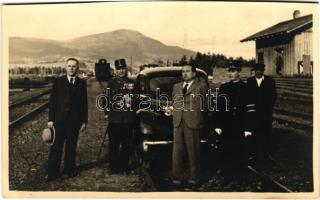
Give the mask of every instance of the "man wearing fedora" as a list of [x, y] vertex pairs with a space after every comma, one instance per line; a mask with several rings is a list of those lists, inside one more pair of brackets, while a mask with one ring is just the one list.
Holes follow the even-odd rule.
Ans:
[[[246, 162], [245, 163], [244, 140], [245, 138], [243, 133], [244, 129], [245, 104], [244, 97], [245, 93], [246, 85], [240, 78], [241, 64], [239, 61], [234, 61], [229, 64], [228, 72], [230, 79], [230, 81], [221, 85], [219, 89], [219, 93], [218, 97], [222, 97], [218, 99], [218, 110], [216, 110], [216, 115], [215, 122], [215, 131], [221, 141], [220, 160], [221, 169], [226, 181], [230, 181], [231, 179], [235, 179], [240, 178], [244, 171]], [[225, 96], [228, 97], [228, 101], [226, 102]]]
[[[200, 179], [200, 130], [205, 126], [205, 114], [207, 110], [207, 100], [206, 95], [208, 91], [207, 85], [202, 81], [196, 77], [196, 67], [187, 65], [182, 67], [182, 75], [183, 81], [178, 83], [173, 86], [173, 92], [172, 96], [173, 102], [173, 143], [172, 166], [173, 184], [180, 188], [186, 178], [183, 176], [186, 166], [189, 166], [189, 171], [188, 184], [193, 187], [199, 183]], [[188, 165], [184, 160], [184, 155], [186, 154], [188, 158]]]
[[78, 173], [76, 169], [76, 150], [79, 131], [83, 131], [86, 127], [88, 120], [87, 90], [86, 81], [81, 79], [76, 76], [79, 68], [79, 61], [73, 57], [66, 60], [66, 75], [57, 78], [54, 82], [50, 98], [49, 107], [49, 117], [48, 128], [55, 128], [55, 139], [50, 149], [48, 164], [48, 173], [47, 180], [49, 181], [58, 178], [60, 175], [60, 166], [63, 147], [65, 143], [65, 153], [63, 174], [69, 177], [75, 177]]
[[272, 121], [273, 107], [276, 101], [277, 96], [275, 80], [267, 75], [264, 75], [265, 65], [262, 63], [257, 63], [253, 65], [254, 75], [253, 77], [248, 78], [247, 82], [246, 97], [246, 120], [245, 137], [250, 137], [251, 142], [252, 146], [251, 146], [253, 162], [258, 168], [264, 168], [269, 162], [271, 158], [270, 154], [273, 146], [271, 139], [272, 127]]
[[129, 79], [127, 76], [127, 67], [125, 59], [116, 59], [115, 62], [116, 76], [108, 81], [108, 86], [107, 90], [110, 92], [107, 97], [109, 106], [108, 105], [109, 110], [106, 113], [106, 117], [109, 123], [108, 129], [109, 139], [109, 162], [111, 173], [123, 173], [127, 172], [128, 168], [129, 156], [129, 147], [133, 134], [135, 115], [132, 99], [130, 98], [130, 94], [134, 94], [134, 81]]

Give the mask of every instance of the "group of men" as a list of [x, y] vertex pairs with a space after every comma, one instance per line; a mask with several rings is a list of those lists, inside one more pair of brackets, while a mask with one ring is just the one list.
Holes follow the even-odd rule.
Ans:
[[254, 64], [253, 69], [254, 75], [247, 79], [246, 83], [240, 79], [241, 64], [235, 61], [231, 63], [228, 70], [229, 72], [230, 81], [220, 86], [219, 93], [228, 96], [228, 108], [226, 108], [223, 100], [218, 98], [218, 114], [216, 118], [215, 132], [220, 138], [222, 150], [221, 151], [221, 169], [223, 169], [224, 174], [227, 179], [238, 178], [242, 178], [246, 175], [245, 173], [247, 165], [251, 164], [258, 168], [263, 168], [267, 166], [272, 159], [271, 152], [273, 143], [271, 142], [272, 120], [273, 107], [276, 101], [277, 93], [274, 79], [268, 76], [264, 75], [265, 65], [261, 63]]
[[[182, 67], [182, 75], [183, 81], [173, 86], [173, 96], [181, 95], [184, 101], [173, 99], [173, 107], [167, 108], [173, 115], [173, 133], [172, 174], [173, 184], [178, 186], [183, 184], [186, 180], [184, 176], [184, 155], [187, 154], [189, 170], [188, 184], [193, 185], [199, 184], [201, 178], [200, 169], [200, 131], [207, 124], [213, 124], [216, 136], [221, 138], [221, 167], [227, 176], [234, 176], [234, 172], [238, 172], [247, 165], [247, 158], [251, 157], [256, 162], [257, 166], [263, 166], [270, 157], [272, 118], [273, 106], [276, 100], [276, 91], [275, 82], [271, 77], [264, 75], [264, 64], [258, 63], [253, 66], [255, 75], [249, 78], [245, 84], [240, 77], [241, 65], [237, 62], [232, 62], [228, 69], [230, 81], [220, 86], [219, 96], [227, 97], [227, 104], [221, 99], [217, 99], [218, 103], [215, 112], [215, 118], [213, 122], [207, 121], [207, 102], [196, 98], [188, 98], [189, 96], [196, 95], [206, 96], [208, 91], [208, 84], [197, 77], [196, 67], [187, 65]], [[88, 112], [86, 82], [75, 76], [79, 67], [79, 60], [70, 57], [67, 61], [67, 75], [58, 78], [54, 83], [50, 101], [49, 121], [47, 126], [56, 128], [56, 138], [50, 150], [48, 166], [48, 181], [60, 177], [60, 165], [63, 146], [66, 141], [65, 157], [63, 174], [72, 178], [78, 174], [75, 163], [77, 140], [79, 133], [85, 129], [88, 121]], [[116, 76], [109, 80], [107, 86], [110, 92], [112, 100], [115, 95], [124, 100], [116, 110], [110, 110], [105, 113], [109, 123], [108, 127], [109, 141], [109, 165], [112, 173], [122, 173], [128, 170], [130, 138], [135, 124], [135, 114], [134, 109], [125, 109], [135, 102], [127, 97], [134, 92], [133, 81], [128, 79], [126, 64], [124, 59], [115, 60]], [[178, 108], [182, 102], [184, 109]]]
[[[253, 66], [254, 76], [248, 78], [246, 83], [240, 79], [241, 63], [235, 61], [229, 64], [228, 72], [230, 81], [221, 85], [216, 100], [217, 104], [212, 121], [208, 121], [207, 114], [210, 110], [206, 101], [199, 102], [199, 98], [194, 98], [195, 95], [205, 97], [208, 90], [208, 86], [197, 78], [196, 73], [196, 68], [192, 66], [182, 66], [182, 73], [183, 82], [175, 84], [173, 88], [173, 115], [174, 137], [173, 145], [172, 166], [173, 184], [179, 186], [183, 185], [187, 181], [188, 185], [195, 186], [199, 184], [201, 178], [200, 171], [200, 133], [205, 125], [212, 125], [214, 130], [214, 136], [220, 140], [220, 159], [217, 164], [223, 172], [226, 181], [235, 178], [244, 178], [247, 165], [252, 164], [259, 168], [266, 167], [270, 160], [271, 146], [272, 115], [273, 109], [276, 99], [276, 88], [274, 79], [268, 76], [264, 75], [265, 65], [259, 62]], [[184, 177], [183, 171], [186, 165], [183, 159], [186, 153], [188, 158], [189, 174], [188, 178]], [[183, 95], [183, 102], [175, 96]], [[183, 103], [184, 109], [178, 109], [181, 107], [180, 103]]]

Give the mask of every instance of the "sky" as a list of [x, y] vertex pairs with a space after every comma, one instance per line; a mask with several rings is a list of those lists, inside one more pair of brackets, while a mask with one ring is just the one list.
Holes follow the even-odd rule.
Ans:
[[119, 29], [130, 29], [138, 31], [147, 36], [160, 41], [167, 45], [174, 45], [200, 52], [222, 53], [228, 56], [236, 57], [241, 56], [248, 59], [255, 56], [255, 45], [254, 41], [241, 43], [240, 40], [277, 23], [281, 21], [293, 19], [293, 10], [300, 10], [301, 15], [314, 14], [318, 13], [318, 5], [313, 3], [300, 3], [222, 2], [108, 2], [100, 3], [56, 4], [20, 5], [7, 5], [3, 6], [3, 28], [6, 37], [16, 36], [60, 40], [67, 40], [81, 36], [112, 31]]

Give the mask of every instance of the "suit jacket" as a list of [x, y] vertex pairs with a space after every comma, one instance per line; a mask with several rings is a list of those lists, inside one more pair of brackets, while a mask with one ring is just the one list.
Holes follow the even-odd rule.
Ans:
[[270, 129], [272, 126], [272, 121], [273, 107], [276, 101], [277, 96], [275, 83], [274, 79], [268, 76], [264, 75], [264, 79], [261, 83], [259, 88], [255, 77], [248, 78], [247, 83], [246, 96], [246, 100], [247, 126], [247, 130], [266, 129]]
[[[205, 118], [207, 110], [207, 97], [206, 95], [208, 91], [208, 87], [205, 83], [201, 81], [196, 78], [192, 84], [187, 91], [184, 98], [182, 93], [183, 87], [183, 82], [178, 83], [174, 85], [172, 97], [173, 97], [173, 127], [179, 127], [183, 118], [187, 126], [192, 129], [199, 129], [204, 127], [205, 122]], [[199, 97], [202, 96], [202, 98]]]
[[70, 89], [69, 82], [66, 75], [65, 76], [59, 77], [55, 80], [53, 86], [50, 98], [49, 107], [49, 121], [53, 121], [55, 125], [60, 125], [66, 123], [68, 116], [72, 116], [72, 122], [74, 122], [74, 125], [80, 126], [83, 123], [88, 123], [88, 111], [87, 94], [87, 90], [86, 81], [76, 77], [74, 82], [73, 89]]

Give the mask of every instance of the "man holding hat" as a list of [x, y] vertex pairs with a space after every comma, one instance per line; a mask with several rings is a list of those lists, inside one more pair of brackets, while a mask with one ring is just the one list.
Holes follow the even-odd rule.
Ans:
[[[232, 178], [238, 178], [242, 173], [245, 166], [244, 150], [244, 118], [245, 112], [244, 97], [246, 85], [240, 78], [241, 63], [237, 61], [232, 61], [234, 62], [229, 63], [228, 73], [230, 78], [230, 81], [221, 85], [219, 89], [217, 117], [215, 121], [216, 125], [215, 131], [217, 135], [219, 135], [221, 143], [220, 159], [221, 163], [221, 168], [225, 177], [225, 179], [229, 181]], [[221, 96], [228, 97], [228, 101], [224, 98]]]
[[130, 94], [134, 94], [134, 81], [129, 79], [127, 76], [127, 67], [125, 59], [119, 59], [115, 61], [116, 77], [112, 78], [108, 81], [108, 86], [107, 90], [109, 91], [108, 98], [107, 96], [109, 107], [108, 105], [109, 110], [106, 111], [106, 117], [109, 123], [108, 129], [109, 139], [109, 161], [111, 173], [120, 173], [127, 172], [128, 168], [129, 156], [129, 147], [133, 133], [135, 117], [135, 113], [131, 101]]
[[253, 65], [255, 76], [248, 78], [247, 82], [246, 99], [246, 121], [245, 137], [251, 137], [252, 143], [251, 149], [253, 154], [252, 156], [254, 163], [259, 168], [265, 167], [271, 157], [270, 156], [271, 150], [273, 145], [271, 140], [273, 107], [276, 101], [277, 96], [275, 80], [268, 76], [264, 75], [265, 65], [262, 63], [257, 63]]
[[67, 75], [59, 77], [54, 82], [50, 98], [49, 107], [49, 118], [48, 127], [55, 129], [55, 138], [50, 150], [48, 165], [48, 175], [47, 180], [49, 181], [58, 178], [60, 175], [60, 166], [63, 147], [66, 142], [65, 151], [64, 168], [63, 173], [70, 178], [77, 176], [76, 165], [76, 150], [79, 131], [83, 131], [86, 127], [88, 120], [87, 90], [86, 81], [81, 79], [76, 76], [79, 68], [79, 61], [73, 57], [66, 60], [66, 71]]

